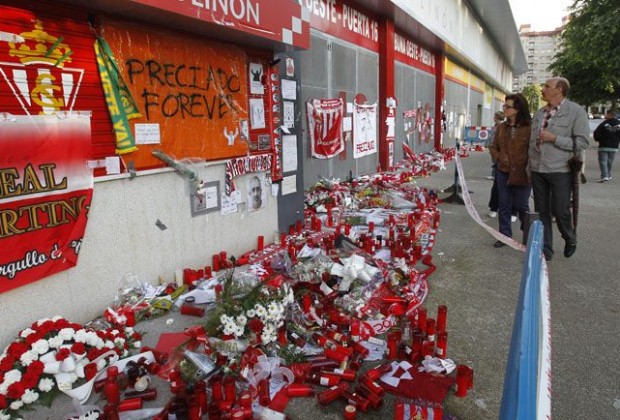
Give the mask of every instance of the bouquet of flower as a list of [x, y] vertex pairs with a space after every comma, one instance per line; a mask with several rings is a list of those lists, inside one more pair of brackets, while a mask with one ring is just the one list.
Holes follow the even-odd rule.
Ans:
[[278, 329], [283, 326], [287, 308], [294, 300], [293, 291], [287, 284], [281, 281], [277, 282], [270, 278], [265, 279], [249, 289], [233, 281], [233, 276], [229, 275], [225, 282], [221, 297], [215, 310], [209, 315], [204, 329], [210, 337], [219, 337], [225, 339], [248, 339], [251, 344], [258, 344], [267, 345], [276, 341], [278, 334]]
[[74, 383], [82, 379], [87, 381], [91, 379], [108, 364], [126, 355], [132, 343], [139, 345], [140, 335], [129, 328], [122, 331], [115, 329], [94, 330], [69, 321], [59, 316], [50, 319], [41, 319], [19, 333], [19, 338], [11, 343], [0, 356], [0, 420], [19, 418], [19, 410], [36, 402], [50, 405], [58, 390], [68, 391], [73, 388]]

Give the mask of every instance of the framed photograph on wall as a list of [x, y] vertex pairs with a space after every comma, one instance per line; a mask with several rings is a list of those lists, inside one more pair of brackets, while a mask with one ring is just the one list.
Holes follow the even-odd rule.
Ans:
[[266, 134], [264, 135], [259, 135], [258, 138], [258, 149], [261, 150], [270, 150], [271, 148], [271, 139], [270, 135]]

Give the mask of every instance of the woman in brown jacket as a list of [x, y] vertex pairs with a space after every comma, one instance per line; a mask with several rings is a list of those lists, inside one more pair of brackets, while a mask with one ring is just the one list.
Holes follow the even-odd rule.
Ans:
[[[494, 134], [494, 138], [490, 146], [490, 152], [494, 161], [497, 162], [497, 170], [496, 174], [499, 194], [499, 229], [502, 234], [512, 238], [511, 219], [511, 212], [513, 208], [518, 211], [522, 230], [525, 212], [529, 211], [529, 200], [531, 189], [526, 172], [526, 168], [528, 161], [528, 150], [531, 127], [531, 118], [528, 104], [526, 99], [521, 93], [507, 95], [503, 107], [506, 120], [498, 126]], [[505, 245], [502, 241], [497, 241], [494, 246], [501, 247]]]

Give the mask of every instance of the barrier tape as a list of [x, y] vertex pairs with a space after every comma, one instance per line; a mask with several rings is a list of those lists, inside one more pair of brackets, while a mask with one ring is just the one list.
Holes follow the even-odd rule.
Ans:
[[[540, 252], [541, 265], [540, 274], [540, 299], [538, 303], [540, 307], [540, 333], [539, 347], [532, 350], [538, 353], [538, 364], [536, 410], [536, 419], [551, 419], [551, 335], [550, 326], [551, 322], [548, 268], [545, 260]], [[478, 213], [471, 199], [458, 151], [455, 155], [455, 162], [464, 203], [467, 211], [471, 218], [494, 237], [514, 249], [525, 252], [527, 247], [515, 240], [504, 235], [484, 222]], [[534, 276], [537, 273], [529, 273]]]

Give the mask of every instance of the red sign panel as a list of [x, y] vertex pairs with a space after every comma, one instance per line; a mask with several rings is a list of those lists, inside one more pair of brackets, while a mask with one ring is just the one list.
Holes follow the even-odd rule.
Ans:
[[379, 23], [367, 13], [362, 11], [357, 5], [353, 6], [351, 3], [340, 0], [321, 1], [313, 0], [299, 0], [302, 5], [308, 8], [310, 12], [310, 21], [311, 27], [344, 40], [373, 51], [378, 52], [379, 48]]
[[292, 1], [274, 0], [191, 0], [181, 1], [159, 0], [130, 0], [134, 2], [172, 12], [203, 21], [220, 25], [263, 38], [306, 49], [310, 47], [309, 24], [306, 14], [300, 6]]
[[0, 251], [0, 293], [26, 284], [75, 266], [87, 221], [87, 213], [92, 197], [93, 177], [86, 164], [88, 158], [91, 138], [90, 116], [15, 116], [0, 120]]
[[436, 55], [422, 47], [416, 43], [397, 33], [394, 33], [394, 39], [395, 59], [406, 64], [424, 71], [431, 74], [435, 74]]

